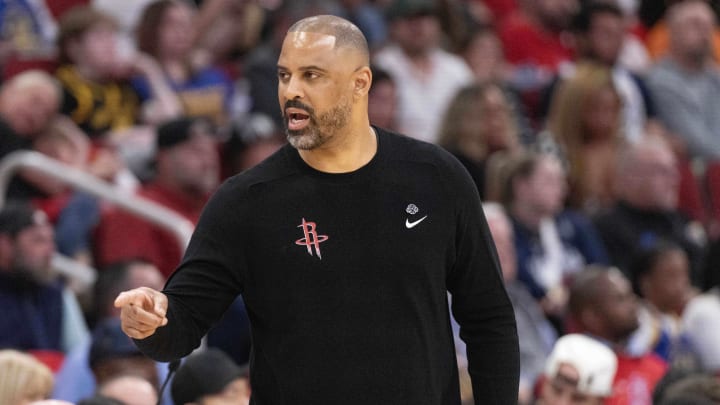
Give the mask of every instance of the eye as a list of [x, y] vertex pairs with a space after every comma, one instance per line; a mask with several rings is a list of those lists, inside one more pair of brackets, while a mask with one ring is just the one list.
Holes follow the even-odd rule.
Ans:
[[288, 72], [282, 71], [278, 71], [278, 79], [282, 82], [289, 80], [290, 75]]
[[312, 71], [308, 71], [304, 73], [304, 77], [309, 80], [313, 80], [318, 78], [321, 76], [317, 73]]

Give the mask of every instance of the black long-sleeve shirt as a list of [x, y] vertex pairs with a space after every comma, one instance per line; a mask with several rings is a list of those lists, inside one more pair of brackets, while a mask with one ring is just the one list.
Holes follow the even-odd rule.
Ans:
[[477, 404], [515, 404], [518, 396], [518, 343], [513, 311], [503, 285], [501, 273], [475, 185], [456, 159], [437, 147], [378, 129], [378, 152], [368, 164], [354, 172], [339, 174], [322, 173], [309, 167], [292, 147], [286, 146], [258, 166], [226, 181], [204, 210], [182, 263], [163, 290], [169, 298], [168, 325], [137, 344], [145, 353], [159, 360], [175, 359], [190, 352], [238, 294], [243, 295], [252, 325], [253, 351], [251, 362], [252, 404], [310, 404], [459, 404], [458, 380], [446, 291], [453, 295], [452, 311], [462, 330]]

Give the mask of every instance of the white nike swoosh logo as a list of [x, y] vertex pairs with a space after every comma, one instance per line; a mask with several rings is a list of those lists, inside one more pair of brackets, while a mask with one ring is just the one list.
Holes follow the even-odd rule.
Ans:
[[407, 229], [410, 229], [414, 227], [427, 218], [427, 215], [413, 222], [410, 222], [409, 219], [406, 219], [405, 225]]

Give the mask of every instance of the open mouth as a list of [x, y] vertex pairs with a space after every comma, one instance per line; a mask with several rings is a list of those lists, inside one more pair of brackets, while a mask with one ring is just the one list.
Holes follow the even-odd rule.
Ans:
[[310, 115], [303, 110], [291, 108], [286, 110], [286, 114], [288, 126], [288, 130], [296, 131], [304, 129], [309, 123], [310, 119]]

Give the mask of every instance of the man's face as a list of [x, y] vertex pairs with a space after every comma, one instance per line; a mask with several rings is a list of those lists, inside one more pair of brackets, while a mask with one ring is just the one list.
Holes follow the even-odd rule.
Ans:
[[715, 25], [715, 21], [712, 10], [705, 4], [699, 2], [695, 2], [679, 7], [683, 7], [671, 21], [669, 25], [672, 45], [675, 50], [699, 62], [709, 58], [712, 52], [712, 38]]
[[8, 122], [15, 132], [24, 137], [32, 137], [37, 135], [44, 130], [48, 126], [51, 119], [57, 114], [60, 102], [57, 91], [53, 88], [51, 84], [39, 83], [34, 85], [13, 87], [12, 82], [4, 95], [3, 93], [3, 98], [7, 98], [10, 102], [3, 102], [3, 116]]
[[14, 271], [22, 273], [30, 277], [37, 282], [44, 284], [51, 282], [54, 277], [51, 268], [51, 260], [55, 250], [54, 235], [52, 227], [48, 224], [39, 224], [27, 228], [18, 233], [14, 240], [12, 267]]
[[600, 60], [601, 62], [610, 66], [614, 65], [619, 55], [625, 34], [625, 25], [622, 17], [609, 13], [598, 13], [592, 17], [588, 37], [590, 52], [592, 56]]
[[580, 392], [577, 388], [579, 377], [577, 370], [569, 364], [561, 364], [556, 375], [552, 377], [547, 377], [543, 385], [541, 395], [539, 402], [540, 405], [599, 405], [603, 403], [601, 398]]
[[179, 186], [189, 193], [196, 193], [204, 195], [213, 191], [219, 183], [219, 158], [215, 141], [210, 133], [199, 128], [189, 139], [168, 151], [168, 157], [171, 161], [172, 174]]
[[598, 281], [601, 283], [599, 296], [597, 310], [600, 317], [609, 336], [605, 337], [618, 341], [625, 339], [639, 327], [637, 298], [633, 292], [630, 284], [624, 276], [616, 271], [612, 271]]
[[412, 56], [423, 55], [436, 47], [440, 31], [440, 26], [436, 16], [429, 14], [420, 14], [422, 15], [408, 16], [399, 18], [393, 22], [391, 28], [393, 37], [398, 44], [407, 54]]
[[237, 378], [227, 385], [223, 391], [217, 394], [204, 396], [199, 402], [200, 405], [248, 405], [250, 398], [250, 387], [246, 378]]
[[660, 210], [672, 210], [676, 208], [678, 199], [679, 175], [675, 157], [669, 149], [661, 147], [650, 147], [638, 152], [630, 171], [625, 192], [629, 194], [633, 204], [645, 209]]
[[362, 66], [355, 54], [345, 49], [335, 49], [335, 36], [308, 32], [291, 32], [286, 36], [278, 62], [278, 88], [279, 102], [289, 143], [294, 147], [301, 150], [310, 150], [318, 148], [326, 144], [348, 125], [352, 109], [352, 95], [353, 73]]

